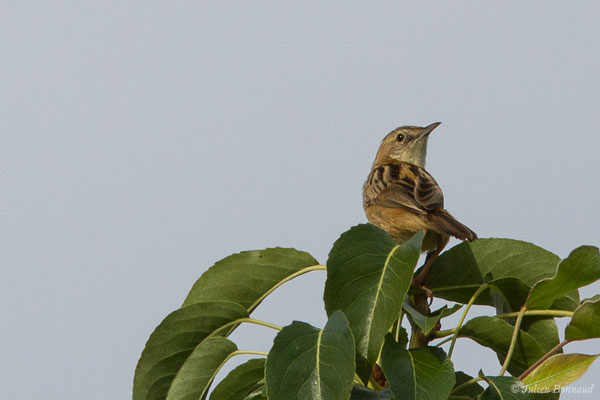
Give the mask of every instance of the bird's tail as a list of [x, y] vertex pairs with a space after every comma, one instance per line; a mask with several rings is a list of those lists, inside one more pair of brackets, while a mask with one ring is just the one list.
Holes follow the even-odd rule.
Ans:
[[461, 240], [467, 240], [470, 242], [477, 239], [476, 233], [466, 226], [456, 220], [453, 216], [443, 209], [437, 209], [432, 215], [434, 224], [437, 226], [440, 231]]

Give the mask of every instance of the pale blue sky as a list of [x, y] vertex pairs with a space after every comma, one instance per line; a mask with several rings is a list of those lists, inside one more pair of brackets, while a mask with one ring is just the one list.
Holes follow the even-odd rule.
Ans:
[[[531, 241], [564, 257], [579, 244], [598, 244], [600, 215], [598, 167], [600, 140], [600, 9], [596, 2], [529, 1], [525, 2], [359, 2], [301, 2], [125, 2], [4, 2], [0, 7], [0, 119], [1, 123], [0, 172], [0, 310], [0, 397], [18, 399], [129, 399], [134, 368], [148, 335], [167, 313], [178, 307], [198, 276], [216, 261], [236, 251], [286, 245], [310, 252], [323, 263], [338, 234], [365, 220], [361, 204], [361, 187], [382, 136], [398, 125], [444, 122], [431, 136], [427, 168], [444, 190], [447, 208], [482, 237], [508, 237]], [[257, 317], [284, 325], [297, 318], [321, 327], [326, 319], [321, 300], [325, 273], [316, 272], [280, 289], [256, 313]], [[460, 339], [453, 359], [458, 370], [496, 374], [500, 368], [492, 352]], [[250, 327], [235, 335], [241, 348], [268, 350], [273, 336], [266, 328]], [[600, 341], [569, 345], [566, 350], [600, 353]], [[599, 362], [576, 386], [600, 382]], [[600, 291], [600, 284], [582, 290], [582, 298]], [[592, 400], [596, 394], [562, 397]]]

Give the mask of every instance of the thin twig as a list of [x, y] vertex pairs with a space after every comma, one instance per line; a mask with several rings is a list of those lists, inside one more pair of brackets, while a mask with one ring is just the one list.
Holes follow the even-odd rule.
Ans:
[[518, 379], [522, 381], [527, 376], [541, 364], [553, 355], [559, 350], [571, 341], [569, 340], [564, 340], [558, 344], [527, 369], [527, 370], [520, 375]]

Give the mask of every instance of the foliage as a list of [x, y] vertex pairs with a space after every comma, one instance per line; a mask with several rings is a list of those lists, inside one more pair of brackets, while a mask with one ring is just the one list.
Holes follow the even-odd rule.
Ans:
[[[600, 295], [580, 302], [577, 289], [600, 279], [600, 255], [597, 247], [583, 246], [573, 250], [565, 260], [533, 244], [511, 239], [481, 239], [471, 243], [462, 243], [441, 254], [434, 262], [426, 287], [410, 285], [419, 259], [423, 234], [419, 233], [405, 243], [397, 244], [386, 233], [369, 223], [350, 228], [334, 244], [325, 267], [307, 253], [292, 249], [279, 248], [242, 252], [219, 261], [197, 280], [181, 308], [168, 315], [150, 336], [136, 368], [133, 387], [133, 400], [166, 399], [254, 400], [321, 399], [432, 399], [556, 399], [559, 395], [546, 392], [573, 382], [583, 375], [599, 354], [562, 354], [562, 348], [570, 341], [600, 338]], [[321, 329], [297, 320], [283, 328], [269, 322], [254, 319], [249, 316], [267, 295], [286, 282], [300, 275], [317, 270], [328, 271], [323, 298], [329, 322]], [[474, 378], [457, 369], [451, 360], [455, 342], [463, 337], [495, 351], [501, 366], [497, 375], [480, 373]], [[269, 352], [241, 350], [227, 337], [242, 323], [259, 324], [279, 331]], [[242, 354], [258, 356], [234, 369], [208, 394], [216, 374], [229, 359]], [[470, 308], [475, 304], [490, 306], [491, 315], [467, 319]], [[441, 331], [439, 322], [454, 313], [461, 314], [458, 326]], [[455, 302], [432, 311], [428, 304], [429, 297]], [[570, 318], [561, 343], [555, 318]], [[405, 318], [412, 330], [409, 338], [401, 324]], [[450, 341], [447, 353], [441, 346]]]

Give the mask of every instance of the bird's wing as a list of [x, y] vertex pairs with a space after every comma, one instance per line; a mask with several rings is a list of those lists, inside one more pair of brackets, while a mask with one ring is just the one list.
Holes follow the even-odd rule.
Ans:
[[443, 208], [443, 193], [434, 178], [422, 168], [409, 163], [398, 162], [391, 164], [384, 164], [374, 167], [363, 187], [363, 200], [366, 205], [378, 205], [386, 207], [402, 207], [421, 214], [425, 214], [429, 211], [439, 208]]

